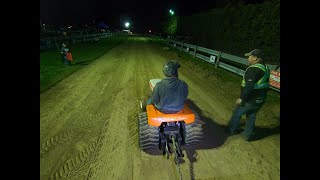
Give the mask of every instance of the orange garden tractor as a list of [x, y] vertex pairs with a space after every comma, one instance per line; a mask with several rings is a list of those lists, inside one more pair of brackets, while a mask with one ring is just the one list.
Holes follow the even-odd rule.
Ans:
[[[167, 154], [168, 159], [171, 152], [170, 143], [172, 146], [172, 148], [176, 156], [180, 157], [184, 156], [182, 152], [181, 147], [187, 145], [196, 144], [201, 141], [203, 133], [202, 124], [198, 116], [195, 111], [190, 108], [185, 102], [184, 108], [178, 112], [174, 114], [165, 114], [156, 109], [154, 105], [152, 104], [144, 106], [142, 101], [140, 101], [140, 106], [145, 111], [139, 114], [139, 142], [140, 148], [144, 151], [161, 149], [163, 151], [163, 155]], [[151, 79], [149, 82], [151, 90], [152, 91], [156, 84], [162, 80], [160, 79]]]

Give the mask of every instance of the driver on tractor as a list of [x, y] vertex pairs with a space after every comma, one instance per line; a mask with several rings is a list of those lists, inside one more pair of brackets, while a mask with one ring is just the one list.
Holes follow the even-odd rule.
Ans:
[[166, 77], [159, 82], [157, 83], [152, 92], [152, 94], [148, 101], [147, 100], [147, 105], [152, 103], [155, 107], [157, 109], [161, 112], [165, 114], [173, 114], [178, 112], [183, 109], [184, 105], [184, 103], [188, 95], [188, 86], [185, 81], [179, 79], [178, 76], [178, 69], [181, 65], [179, 63], [173, 60], [171, 60], [164, 64], [163, 68], [163, 72]]

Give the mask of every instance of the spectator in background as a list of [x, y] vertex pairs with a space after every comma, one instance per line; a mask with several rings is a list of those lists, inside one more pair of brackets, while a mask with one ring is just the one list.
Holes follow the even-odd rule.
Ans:
[[63, 64], [66, 66], [70, 65], [69, 64], [68, 60], [67, 59], [67, 53], [69, 52], [69, 48], [66, 47], [68, 46], [64, 43], [62, 43], [62, 46], [60, 50]]
[[69, 50], [66, 54], [67, 61], [67, 65], [70, 66], [71, 66], [71, 63], [73, 59], [72, 54], [70, 48], [68, 48]]

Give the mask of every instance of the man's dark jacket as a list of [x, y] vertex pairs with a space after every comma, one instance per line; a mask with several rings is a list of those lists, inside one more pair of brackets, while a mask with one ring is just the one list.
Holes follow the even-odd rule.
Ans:
[[181, 80], [176, 77], [167, 77], [156, 84], [152, 93], [151, 98], [152, 103], [155, 104], [156, 108], [162, 112], [165, 113], [175, 113], [183, 109], [184, 102], [188, 95], [188, 87], [186, 83], [182, 80]]
[[245, 87], [241, 87], [241, 93], [240, 97], [243, 101], [244, 102], [251, 104], [263, 104], [265, 101], [267, 97], [267, 93], [269, 89], [270, 88], [258, 89], [254, 89], [254, 84], [257, 82], [264, 76], [265, 72], [258, 68], [254, 67], [251, 67], [246, 70], [245, 75], [246, 86]]

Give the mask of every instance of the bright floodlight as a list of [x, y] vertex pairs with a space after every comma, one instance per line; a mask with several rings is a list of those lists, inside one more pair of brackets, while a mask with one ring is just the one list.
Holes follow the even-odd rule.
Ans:
[[126, 22], [125, 25], [127, 28], [129, 27], [130, 23], [128, 22]]
[[169, 11], [171, 15], [174, 15], [174, 11], [173, 11], [170, 9]]

